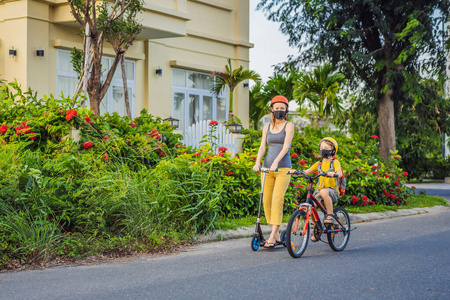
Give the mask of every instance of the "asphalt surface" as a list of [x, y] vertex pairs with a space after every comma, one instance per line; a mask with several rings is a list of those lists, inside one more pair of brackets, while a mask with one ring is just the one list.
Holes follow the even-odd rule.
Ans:
[[233, 299], [246, 299], [250, 298], [267, 299], [322, 299], [333, 297], [340, 299], [450, 299], [450, 272], [448, 263], [450, 259], [450, 230], [449, 226], [450, 208], [424, 214], [394, 218], [356, 224], [357, 229], [352, 231], [347, 248], [341, 252], [334, 252], [324, 243], [310, 243], [304, 255], [297, 259], [291, 258], [285, 248], [281, 246], [272, 250], [262, 249], [252, 252], [249, 238], [235, 239], [219, 242], [204, 243], [193, 247], [185, 252], [161, 257], [143, 257], [124, 263], [71, 267], [57, 267], [49, 269], [0, 274], [0, 299]]

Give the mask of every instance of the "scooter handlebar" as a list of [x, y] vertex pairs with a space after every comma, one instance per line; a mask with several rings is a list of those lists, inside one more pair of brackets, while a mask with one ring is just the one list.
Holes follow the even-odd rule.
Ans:
[[[270, 172], [270, 168], [259, 168], [259, 171], [263, 172], [267, 172], [265, 173]], [[278, 171], [278, 167], [275, 171], [276, 173]]]

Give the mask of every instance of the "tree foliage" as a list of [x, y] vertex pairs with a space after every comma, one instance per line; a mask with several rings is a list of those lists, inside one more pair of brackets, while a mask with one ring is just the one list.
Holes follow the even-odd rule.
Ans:
[[[141, 11], [143, 3], [142, 0], [117, 0], [112, 3], [107, 1], [101, 2], [94, 0], [69, 0], [71, 11], [76, 21], [81, 25], [84, 37], [84, 59], [80, 68], [80, 54], [73, 56], [75, 61], [74, 65], [81, 78], [79, 84], [79, 88], [83, 81], [87, 83], [86, 90], [89, 96], [90, 106], [98, 117], [100, 113], [100, 104], [108, 89], [118, 64], [122, 61], [122, 70], [124, 66], [123, 60], [125, 51], [131, 46], [138, 33], [142, 30], [142, 26], [137, 22], [136, 15]], [[103, 48], [105, 39], [111, 44], [116, 54], [113, 62], [106, 75], [102, 74], [102, 67], [101, 62], [103, 55]], [[128, 114], [130, 114], [128, 106], [127, 108]], [[102, 76], [107, 78], [103, 81]]]
[[246, 80], [252, 80], [256, 82], [262, 79], [260, 77], [255, 71], [249, 70], [244, 70], [242, 65], [238, 69], [233, 69], [230, 58], [229, 60], [228, 58], [224, 73], [219, 71], [211, 73], [215, 80], [215, 84], [211, 88], [211, 92], [216, 96], [220, 94], [227, 86], [230, 90], [229, 101], [229, 110], [230, 114], [233, 114], [233, 96], [234, 90], [238, 85], [240, 83]]
[[329, 64], [325, 64], [314, 69], [313, 73], [305, 73], [301, 74], [294, 87], [294, 96], [300, 106], [308, 99], [318, 111], [319, 121], [319, 127], [323, 126], [323, 120], [324, 116], [334, 116], [338, 119], [342, 119], [342, 108], [341, 101], [337, 94], [338, 94], [341, 85], [346, 82], [343, 73], [333, 73], [333, 66]]
[[267, 13], [269, 19], [280, 23], [280, 30], [288, 36], [290, 45], [298, 47], [301, 53], [297, 58], [292, 58], [291, 63], [301, 63], [306, 64], [326, 61], [337, 67], [345, 76], [354, 89], [363, 89], [379, 102], [378, 113], [380, 136], [380, 154], [387, 158], [391, 150], [395, 150], [394, 102], [398, 102], [397, 93], [402, 89], [415, 99], [415, 103], [422, 101], [423, 92], [418, 84], [421, 74], [442, 75], [445, 69], [445, 55], [443, 39], [442, 21], [448, 17], [449, 0], [419, 0], [402, 2], [379, 0], [346, 1], [304, 0], [262, 0], [257, 7]]
[[294, 85], [302, 73], [298, 69], [286, 67], [281, 73], [275, 72], [265, 84], [259, 83], [253, 87], [250, 93], [250, 117], [253, 121], [254, 127], [256, 130], [258, 122], [265, 114], [270, 113], [269, 104], [272, 98], [278, 95], [282, 95], [290, 100], [294, 100]]

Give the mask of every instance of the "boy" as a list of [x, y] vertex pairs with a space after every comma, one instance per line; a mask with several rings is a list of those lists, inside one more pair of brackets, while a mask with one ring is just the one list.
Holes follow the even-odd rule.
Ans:
[[[323, 201], [327, 210], [328, 214], [324, 220], [325, 225], [333, 224], [334, 219], [331, 215], [333, 214], [333, 203], [336, 203], [339, 196], [339, 188], [338, 183], [343, 174], [339, 160], [331, 158], [336, 154], [338, 148], [338, 144], [334, 138], [326, 137], [320, 141], [319, 145], [320, 155], [323, 159], [321, 163], [320, 169], [328, 174], [329, 177], [319, 177], [319, 182], [315, 191], [314, 192], [314, 197], [319, 201]], [[319, 170], [319, 162], [316, 162], [315, 164], [304, 172], [308, 175]], [[310, 239], [314, 242], [317, 242], [313, 234]], [[339, 178], [331, 177], [337, 174]], [[333, 167], [331, 164], [333, 161]]]

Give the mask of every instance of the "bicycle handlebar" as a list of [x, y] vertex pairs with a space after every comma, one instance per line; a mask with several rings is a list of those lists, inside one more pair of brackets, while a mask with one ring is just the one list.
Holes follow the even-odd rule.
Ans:
[[298, 172], [288, 172], [289, 175], [300, 176], [301, 176], [308, 180], [312, 181], [317, 178], [323, 176], [323, 177], [334, 178], [338, 178], [338, 174], [334, 174], [333, 176], [329, 176], [324, 172], [322, 172], [316, 175], [307, 175], [304, 171], [300, 171]]

